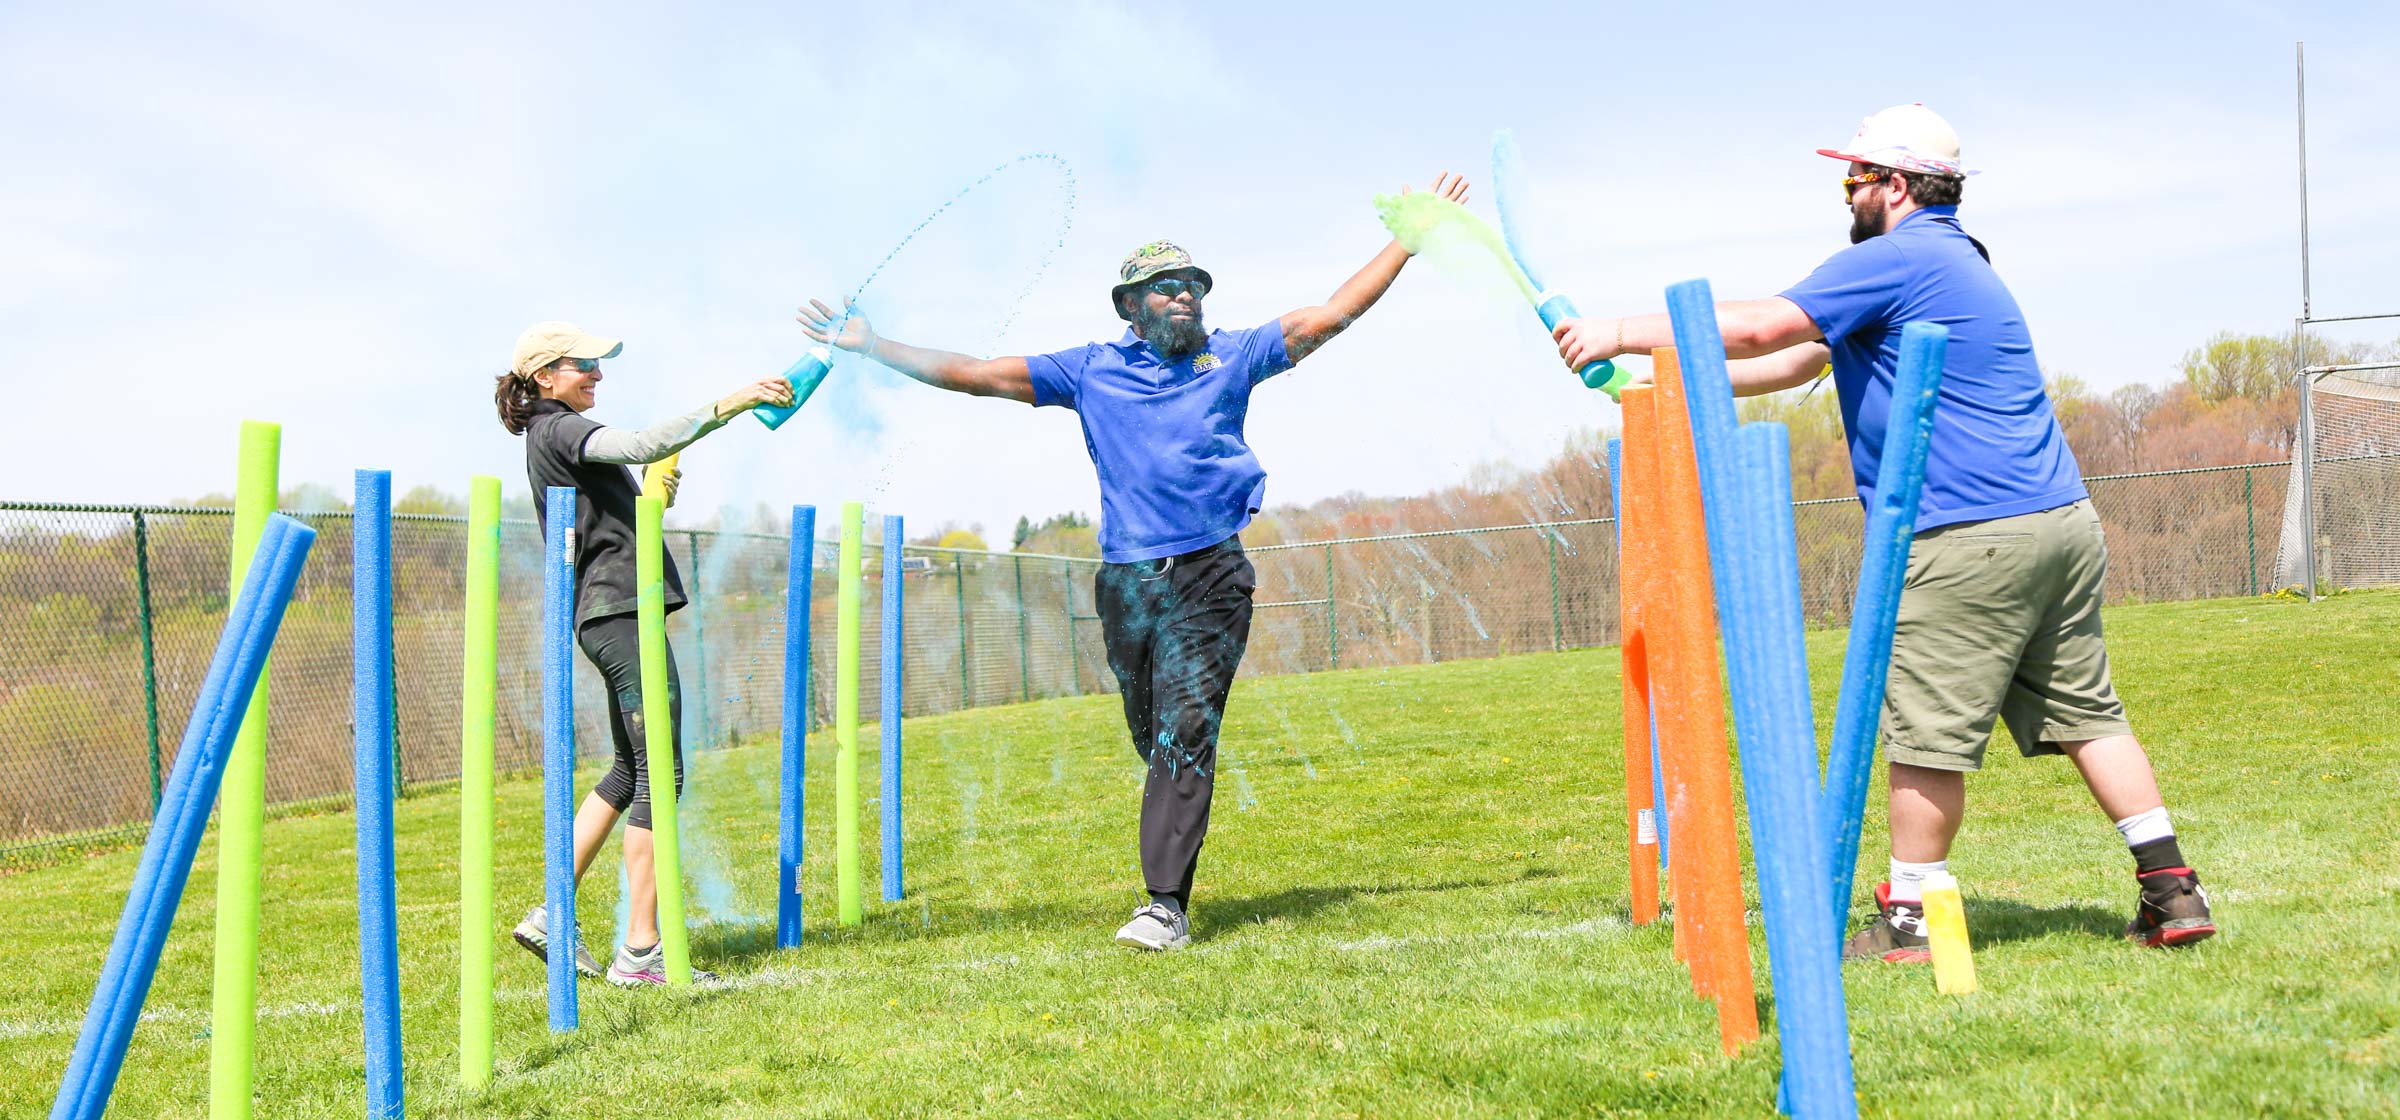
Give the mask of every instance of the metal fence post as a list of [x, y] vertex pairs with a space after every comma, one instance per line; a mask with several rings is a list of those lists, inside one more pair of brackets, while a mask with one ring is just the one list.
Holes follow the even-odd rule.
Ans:
[[1563, 650], [1563, 624], [1557, 564], [1557, 538], [1554, 530], [1545, 529], [1544, 534], [1547, 544], [1549, 581], [1552, 601], [1553, 625], [1553, 646], [1554, 652]]
[[136, 566], [139, 630], [141, 645], [152, 817], [159, 808], [162, 792], [161, 751], [158, 716], [157, 693], [146, 523], [145, 515], [138, 508], [133, 514], [134, 541]]
[[1335, 592], [1335, 575], [1333, 559], [1333, 544], [1329, 542], [1325, 547], [1326, 607], [1329, 655], [1328, 668], [1337, 668], [1339, 651], [1337, 610], [1338, 604]]
[[2253, 484], [2251, 467], [2243, 466], [2243, 475], [2246, 523], [2247, 527], [2248, 557], [2247, 578], [2248, 593], [2254, 596], [2258, 593], [2257, 586], [2255, 515], [2252, 491]]
[[1073, 583], [1071, 566], [1062, 560], [1060, 566], [1064, 586], [1063, 611], [1065, 618], [1065, 640], [1070, 656], [1070, 678], [1066, 695], [1082, 695], [1079, 654], [1076, 645], [1076, 620], [1073, 608]]
[[966, 557], [962, 554], [954, 554], [959, 629], [961, 708], [973, 707], [972, 679], [969, 638], [969, 618], [966, 595]]
[[2299, 404], [2299, 468], [2301, 472], [2302, 531], [2301, 554], [2304, 566], [2304, 592], [2306, 600], [2313, 603], [2318, 595], [2314, 493], [2315, 442], [2314, 435], [2313, 378], [2308, 371], [2304, 323], [2295, 323], [2296, 362], [2301, 368], [2298, 376]]
[[688, 600], [692, 611], [694, 658], [697, 669], [696, 680], [699, 702], [699, 740], [694, 749], [708, 749], [715, 744], [715, 714], [709, 698], [703, 610], [699, 598], [701, 590], [698, 572], [702, 565], [698, 531], [686, 530], [687, 542], [692, 560], [692, 570], [688, 579]]
[[1015, 594], [1019, 617], [1021, 701], [1030, 701], [1030, 677], [1029, 632], [1023, 581], [1022, 554], [1014, 558]]
[[396, 641], [391, 644], [391, 668], [387, 678], [392, 696], [393, 750], [393, 795], [396, 801], [405, 796], [407, 789], [407, 779], [404, 766], [405, 754], [402, 747], [401, 724], [402, 707], [399, 702], [398, 682], [399, 678], [399, 666]]

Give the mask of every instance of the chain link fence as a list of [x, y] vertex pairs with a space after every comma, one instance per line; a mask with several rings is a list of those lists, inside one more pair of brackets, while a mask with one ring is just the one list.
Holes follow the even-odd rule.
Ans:
[[[32, 861], [140, 838], [227, 611], [228, 510], [0, 504], [0, 761], [0, 863]], [[1256, 547], [1257, 607], [1245, 676], [1412, 664], [1612, 644], [1618, 636], [1616, 524], [1603, 518]], [[1091, 594], [1095, 560], [905, 546], [906, 712], [909, 716], [1114, 690]], [[2089, 479], [2108, 532], [2112, 602], [2256, 594], [2270, 589], [2290, 465], [2276, 463]], [[669, 633], [684, 679], [687, 750], [775, 737], [781, 723], [788, 540], [781, 536], [672, 530], [666, 536], [694, 604], [670, 617]], [[269, 803], [286, 810], [346, 804], [351, 770], [349, 514], [294, 513], [320, 533], [274, 651], [269, 680]], [[402, 790], [455, 780], [459, 772], [464, 524], [459, 518], [397, 514], [393, 534], [396, 709]], [[503, 772], [539, 768], [539, 525], [514, 520], [503, 525], [498, 753]], [[1799, 502], [1795, 510], [1804, 610], [1815, 625], [1844, 625], [1856, 576], [1863, 516], [1855, 500]], [[810, 722], [831, 722], [838, 547], [817, 544], [810, 606]], [[869, 714], [879, 693], [881, 550], [866, 547], [860, 695]], [[578, 748], [586, 759], [610, 752], [598, 674], [577, 657]], [[2389, 490], [2390, 469], [2367, 484]]]

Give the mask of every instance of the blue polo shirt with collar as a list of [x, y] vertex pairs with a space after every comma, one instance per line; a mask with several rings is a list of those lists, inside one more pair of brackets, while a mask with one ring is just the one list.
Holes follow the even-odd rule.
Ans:
[[1106, 562], [1125, 563], [1177, 555], [1220, 542], [1244, 529], [1262, 507], [1266, 475], [1243, 435], [1252, 386], [1291, 367], [1279, 319], [1248, 330], [1212, 331], [1203, 350], [1171, 364], [1129, 330], [1120, 340], [1026, 358], [1037, 405], [1076, 409], [1102, 492], [1098, 540]]
[[1940, 323], [1950, 331], [1916, 530], [2056, 509], [2088, 496], [2077, 464], [2055, 417], [2022, 312], [2013, 297], [1957, 221], [1955, 206], [1928, 206], [1906, 216], [1891, 231], [1844, 249], [1783, 294], [1812, 318], [1829, 345], [1856, 485], [1861, 500], [1871, 505], [1888, 422], [1902, 325], [1919, 321]]

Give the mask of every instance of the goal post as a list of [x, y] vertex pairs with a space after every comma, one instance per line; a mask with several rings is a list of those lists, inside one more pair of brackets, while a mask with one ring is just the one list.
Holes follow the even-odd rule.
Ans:
[[2312, 599], [2327, 590], [2400, 585], [2400, 361], [2307, 367], [2302, 372], [2299, 424], [2275, 566], [2277, 588], [2302, 588]]

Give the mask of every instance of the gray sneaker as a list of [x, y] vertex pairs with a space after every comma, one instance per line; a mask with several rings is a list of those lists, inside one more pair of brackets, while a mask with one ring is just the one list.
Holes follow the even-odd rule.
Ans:
[[1161, 903], [1152, 902], [1136, 910], [1131, 919], [1116, 932], [1115, 940], [1120, 945], [1147, 951], [1167, 951], [1181, 948], [1189, 942], [1189, 920], [1187, 914], [1176, 911]]
[[[546, 928], [546, 905], [536, 905], [512, 931], [513, 939], [546, 964], [548, 959], [549, 940]], [[602, 977], [603, 970], [596, 959], [579, 940], [576, 950], [576, 972], [589, 977]]]
[[[606, 980], [613, 985], [625, 988], [636, 988], [648, 985], [665, 985], [667, 981], [662, 943], [637, 954], [620, 945], [606, 974]], [[691, 973], [693, 985], [708, 985], [717, 983], [721, 978], [715, 973], [693, 966]]]

